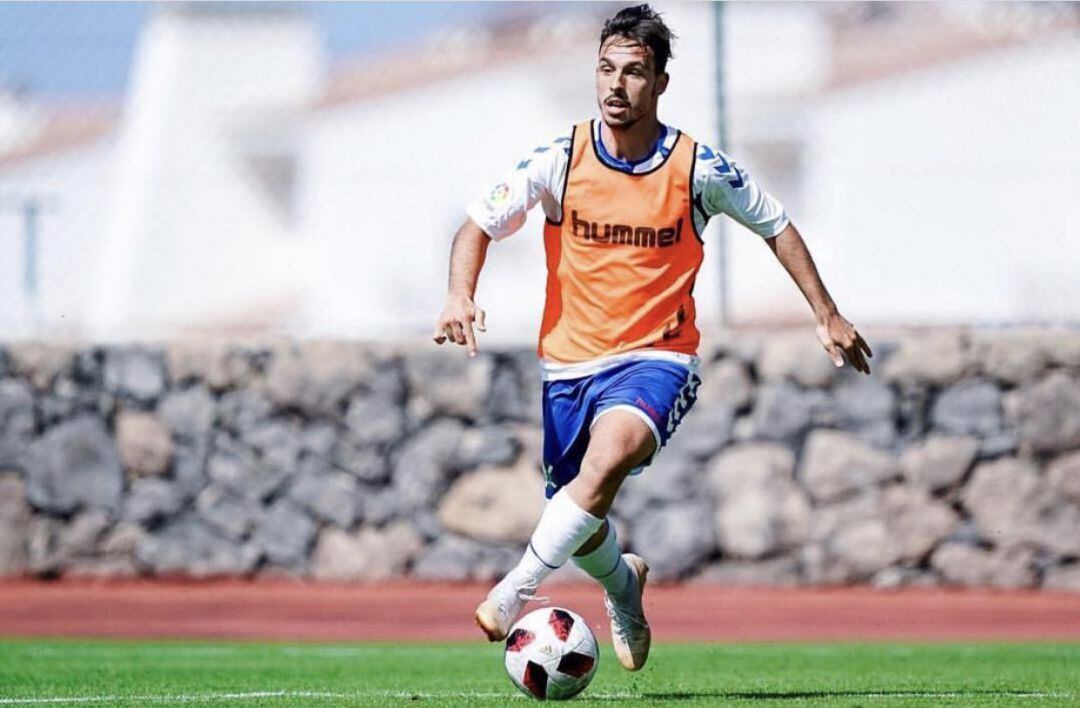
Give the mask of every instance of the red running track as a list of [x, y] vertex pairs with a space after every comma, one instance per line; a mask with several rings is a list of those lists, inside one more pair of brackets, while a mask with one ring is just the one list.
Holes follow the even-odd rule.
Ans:
[[[481, 634], [472, 621], [472, 610], [487, 590], [487, 586], [402, 583], [353, 585], [231, 580], [227, 581], [0, 582], [0, 636], [39, 636], [201, 638], [350, 641], [399, 640], [481, 640]], [[1080, 640], [1080, 593], [913, 589], [888, 591], [860, 588], [818, 589], [754, 589], [699, 585], [649, 587], [645, 605], [656, 639], [725, 641], [899, 640]], [[555, 584], [546, 590], [553, 604], [568, 607], [584, 615], [599, 634], [608, 634], [599, 587]]]

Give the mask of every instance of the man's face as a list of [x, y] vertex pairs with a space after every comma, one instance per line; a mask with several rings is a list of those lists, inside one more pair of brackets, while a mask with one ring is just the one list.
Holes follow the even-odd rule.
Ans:
[[655, 59], [651, 50], [630, 39], [616, 35], [611, 37], [601, 46], [596, 74], [596, 91], [602, 119], [610, 128], [627, 127], [653, 111], [668, 82], [668, 74], [656, 74]]

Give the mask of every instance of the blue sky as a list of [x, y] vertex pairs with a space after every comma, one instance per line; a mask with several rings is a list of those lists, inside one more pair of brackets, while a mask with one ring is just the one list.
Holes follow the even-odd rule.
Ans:
[[[92, 96], [117, 94], [123, 91], [140, 27], [154, 9], [149, 2], [0, 2], [0, 83], [46, 96]], [[446, 26], [458, 25], [528, 9], [520, 4], [467, 2], [371, 3], [331, 2], [304, 2], [295, 4], [312, 17], [320, 31], [331, 60], [366, 53], [404, 43]]]

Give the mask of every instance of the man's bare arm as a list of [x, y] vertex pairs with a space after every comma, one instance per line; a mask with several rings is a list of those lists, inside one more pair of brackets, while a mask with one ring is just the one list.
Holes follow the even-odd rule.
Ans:
[[840, 368], [843, 364], [842, 352], [857, 370], [869, 375], [870, 369], [864, 355], [872, 357], [872, 353], [868, 345], [851, 323], [839, 314], [837, 307], [822, 282], [813, 260], [800, 234], [793, 224], [789, 224], [778, 236], [766, 240], [766, 242], [797, 285], [810, 305], [817, 321], [816, 332], [819, 340], [836, 366]]
[[486, 331], [485, 312], [477, 307], [473, 300], [480, 272], [484, 263], [490, 239], [471, 219], [467, 218], [454, 236], [451, 253], [448, 291], [446, 304], [438, 319], [432, 339], [439, 345], [448, 340], [468, 347], [469, 356], [476, 356], [477, 348], [473, 325], [474, 320], [478, 331]]

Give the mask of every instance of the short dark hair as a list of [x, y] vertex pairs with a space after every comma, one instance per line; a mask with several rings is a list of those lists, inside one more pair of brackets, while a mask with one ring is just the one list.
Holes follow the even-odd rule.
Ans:
[[671, 46], [675, 36], [662, 20], [661, 16], [646, 3], [624, 8], [605, 22], [600, 38], [601, 47], [611, 37], [617, 35], [631, 40], [643, 47], [647, 47], [652, 50], [655, 60], [656, 74], [664, 73], [668, 59], [673, 57]]

